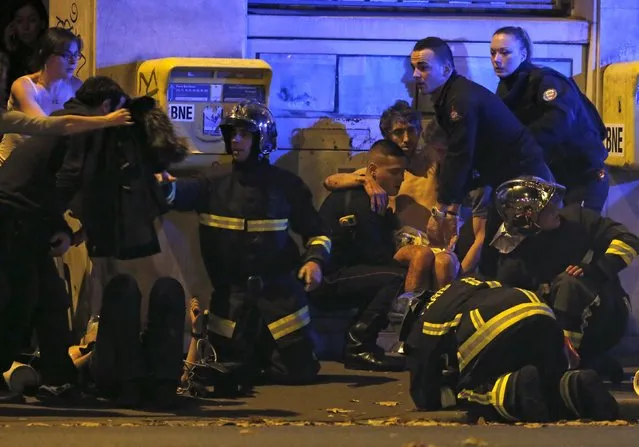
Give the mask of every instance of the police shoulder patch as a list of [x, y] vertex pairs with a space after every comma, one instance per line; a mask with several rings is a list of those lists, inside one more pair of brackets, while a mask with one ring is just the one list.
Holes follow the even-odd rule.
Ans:
[[549, 102], [553, 100], [557, 97], [558, 94], [556, 89], [552, 88], [544, 91], [542, 98], [544, 101]]

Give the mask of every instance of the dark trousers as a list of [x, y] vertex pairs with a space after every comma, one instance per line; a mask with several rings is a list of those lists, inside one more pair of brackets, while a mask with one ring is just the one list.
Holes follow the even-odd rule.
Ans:
[[556, 277], [552, 284], [549, 301], [557, 317], [557, 321], [580, 354], [583, 363], [587, 364], [598, 356], [605, 354], [621, 340], [625, 332], [629, 315], [629, 308], [625, 300], [626, 296], [623, 290], [617, 283], [612, 281], [602, 284], [598, 284], [586, 278], [578, 278], [562, 273]]
[[210, 302], [209, 339], [218, 353], [218, 361], [226, 363], [235, 363], [239, 375], [237, 379], [250, 383], [264, 371], [267, 380], [278, 383], [291, 384], [306, 383], [314, 380], [320, 368], [315, 353], [309, 326], [310, 318], [305, 293], [301, 283], [291, 275], [263, 279], [254, 277], [245, 284], [225, 285], [218, 284]]
[[379, 324], [388, 324], [387, 315], [394, 300], [402, 291], [406, 274], [406, 269], [398, 265], [392, 264], [388, 265], [359, 265], [342, 268], [326, 275], [320, 287], [310, 295], [311, 303], [318, 309], [324, 311], [336, 311], [357, 308], [358, 312], [357, 319], [368, 323], [381, 315], [385, 316]]
[[34, 328], [39, 342], [41, 356], [38, 368], [44, 384], [57, 385], [74, 382], [76, 378], [76, 371], [67, 350], [71, 344], [71, 334], [68, 322], [70, 299], [63, 281], [59, 276], [52, 257], [48, 254], [50, 233], [49, 228], [40, 221], [2, 216], [0, 220], [0, 371], [8, 370], [23, 346], [24, 335]]
[[174, 381], [177, 386], [182, 370], [185, 309], [185, 293], [178, 281], [167, 277], [158, 279], [153, 286], [150, 293], [147, 330], [141, 335], [140, 318], [141, 294], [135, 279], [129, 275], [120, 274], [116, 276], [105, 285], [97, 338], [90, 366], [91, 375], [99, 391], [106, 396], [116, 395], [124, 382], [148, 379]]

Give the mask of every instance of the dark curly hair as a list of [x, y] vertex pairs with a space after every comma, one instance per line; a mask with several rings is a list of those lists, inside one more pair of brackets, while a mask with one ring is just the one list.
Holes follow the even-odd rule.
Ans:
[[137, 97], [139, 98], [130, 99], [125, 106], [130, 110], [133, 121], [140, 125], [144, 133], [148, 150], [158, 161], [158, 169], [162, 170], [168, 168], [169, 165], [181, 162], [187, 157], [190, 152], [186, 138], [178, 136], [167, 114], [161, 109], [157, 107], [154, 98], [147, 96]]
[[388, 138], [393, 127], [393, 124], [397, 122], [404, 122], [412, 125], [419, 131], [421, 131], [421, 117], [419, 112], [411, 107], [407, 101], [401, 100], [397, 100], [393, 105], [384, 110], [380, 119], [380, 123], [379, 124], [381, 133], [384, 138]]

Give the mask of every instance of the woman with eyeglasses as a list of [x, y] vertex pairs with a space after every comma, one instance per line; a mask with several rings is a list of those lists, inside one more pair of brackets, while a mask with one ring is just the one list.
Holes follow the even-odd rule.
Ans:
[[[52, 112], [62, 109], [65, 102], [74, 97], [75, 93], [82, 84], [81, 80], [74, 75], [81, 53], [82, 41], [70, 31], [62, 28], [48, 28], [40, 39], [36, 60], [39, 71], [20, 77], [13, 82], [7, 104], [7, 110], [22, 112], [29, 116], [36, 117], [49, 116]], [[108, 115], [99, 117], [85, 116], [75, 116], [71, 118], [66, 133], [91, 130], [124, 124], [128, 122], [130, 116], [126, 110], [118, 110]], [[17, 134], [6, 134], [0, 143], [0, 165], [4, 163], [15, 147], [23, 141], [25, 136]]]

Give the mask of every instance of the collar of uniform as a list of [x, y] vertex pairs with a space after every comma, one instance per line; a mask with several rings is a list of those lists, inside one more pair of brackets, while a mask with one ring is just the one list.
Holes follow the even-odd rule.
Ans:
[[530, 71], [536, 67], [530, 62], [524, 60], [519, 66], [512, 74], [503, 79], [506, 83], [511, 84], [515, 82], [522, 77], [527, 76]]
[[436, 108], [442, 105], [445, 99], [446, 93], [450, 88], [452, 84], [456, 79], [461, 76], [454, 70], [449, 78], [444, 85], [439, 88], [432, 93], [431, 98], [433, 103]]

